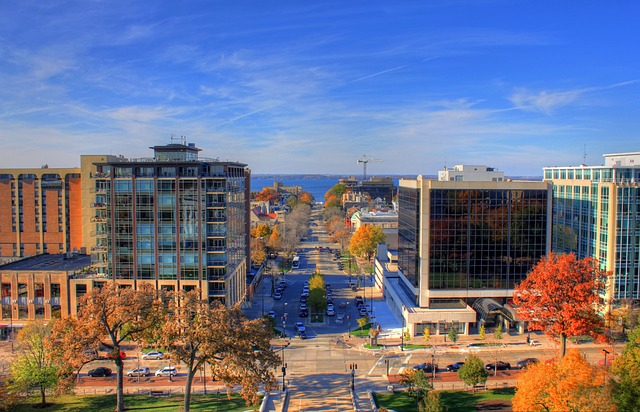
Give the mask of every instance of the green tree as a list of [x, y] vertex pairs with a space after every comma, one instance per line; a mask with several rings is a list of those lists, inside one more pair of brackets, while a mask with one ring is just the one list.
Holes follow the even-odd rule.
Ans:
[[458, 339], [458, 335], [455, 327], [451, 327], [449, 332], [448, 335], [449, 338], [451, 342], [456, 343]]
[[416, 400], [418, 404], [427, 394], [433, 388], [428, 376], [424, 372], [420, 370], [409, 369], [400, 374], [400, 382], [407, 387], [407, 393]]
[[41, 399], [41, 405], [46, 405], [46, 390], [57, 388], [60, 382], [60, 373], [65, 369], [55, 361], [46, 341], [50, 339], [52, 327], [41, 322], [36, 322], [27, 325], [18, 333], [16, 346], [17, 356], [11, 367], [11, 378], [13, 382], [9, 385], [10, 391], [17, 394], [26, 392], [35, 387], [40, 391]]
[[440, 393], [432, 390], [427, 393], [419, 403], [418, 408], [418, 412], [444, 412], [444, 406], [442, 401], [440, 397]]
[[495, 339], [500, 340], [501, 340], [503, 336], [503, 332], [502, 325], [501, 323], [495, 328], [494, 333], [494, 335]]
[[467, 358], [463, 366], [457, 372], [459, 378], [465, 382], [465, 384], [472, 386], [475, 394], [475, 386], [478, 384], [483, 384], [488, 380], [489, 372], [485, 368], [482, 360], [478, 356], [471, 354]]
[[483, 322], [482, 324], [479, 331], [479, 337], [481, 340], [485, 340], [486, 336], [486, 330], [485, 325]]
[[640, 326], [636, 326], [633, 330], [629, 331], [628, 335], [628, 342], [625, 347], [621, 356], [616, 357], [611, 369], [612, 377], [610, 381], [612, 398], [620, 411], [636, 410], [640, 404]]
[[425, 343], [428, 343], [430, 341], [431, 337], [431, 333], [429, 328], [425, 328], [423, 334], [423, 339]]
[[385, 236], [380, 227], [372, 225], [361, 225], [351, 238], [349, 244], [349, 251], [353, 255], [370, 261], [376, 252], [379, 243], [385, 242]]

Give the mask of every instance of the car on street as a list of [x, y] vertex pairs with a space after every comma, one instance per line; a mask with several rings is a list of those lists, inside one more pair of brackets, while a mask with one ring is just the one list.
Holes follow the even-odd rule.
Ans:
[[269, 316], [275, 319], [276, 318], [276, 314], [274, 310], [270, 310], [268, 314], [268, 316]]
[[331, 304], [330, 303], [327, 307], [326, 312], [327, 316], [334, 316], [335, 314], [335, 310], [333, 305]]
[[303, 332], [299, 332], [298, 337], [299, 335], [300, 339], [307, 339], [308, 337], [306, 331], [301, 331]]
[[273, 297], [275, 300], [279, 300], [282, 299], [282, 293], [280, 292], [276, 292]]
[[177, 371], [176, 367], [172, 366], [166, 366], [160, 369], [159, 369], [155, 372], [155, 376], [157, 377], [164, 376], [171, 376], [173, 377], [177, 375]]
[[307, 305], [306, 303], [301, 303], [300, 306], [300, 310], [303, 311], [303, 310], [306, 311], [308, 310]]
[[495, 369], [500, 370], [507, 370], [511, 368], [511, 367], [510, 363], [501, 361], [497, 361], [499, 362], [491, 363], [487, 364], [485, 368], [490, 371]]
[[307, 317], [308, 315], [308, 310], [306, 309], [301, 309], [299, 313], [299, 316], [302, 317]]
[[417, 365], [416, 365], [412, 368], [415, 370], [420, 370], [426, 373], [430, 373], [434, 371], [434, 369], [437, 373], [438, 368], [438, 364], [426, 363], [422, 363]]
[[522, 369], [529, 366], [530, 364], [534, 364], [539, 362], [540, 361], [536, 358], [527, 358], [517, 362], [516, 366], [518, 369]]
[[162, 352], [156, 351], [151, 351], [142, 355], [142, 359], [145, 360], [159, 360], [163, 359], [164, 355]]
[[142, 366], [128, 371], [127, 374], [128, 377], [139, 376], [147, 376], [151, 373], [150, 372], [149, 368], [145, 366]]
[[543, 344], [540, 341], [536, 340], [531, 340], [529, 343], [530, 346], [540, 346]]
[[464, 362], [457, 362], [446, 366], [446, 369], [447, 371], [456, 372], [464, 365]]
[[308, 289], [307, 291], [303, 291], [301, 295], [301, 297], [305, 297], [305, 298], [309, 296], [309, 294]]
[[359, 310], [359, 314], [360, 316], [364, 316], [368, 315], [368, 313], [366, 307], [362, 306], [361, 306]]
[[337, 313], [336, 320], [336, 324], [343, 324], [344, 322], [345, 317], [345, 313], [341, 311], [338, 311]]
[[92, 370], [88, 371], [87, 375], [91, 377], [107, 377], [111, 375], [113, 371], [109, 368], [105, 367], [99, 367]]
[[295, 325], [296, 329], [298, 333], [304, 332], [306, 331], [305, 324], [304, 326], [303, 322], [296, 322]]

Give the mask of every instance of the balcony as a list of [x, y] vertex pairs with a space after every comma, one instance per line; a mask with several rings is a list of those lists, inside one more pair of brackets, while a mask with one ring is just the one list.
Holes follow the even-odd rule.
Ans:
[[92, 203], [91, 202], [91, 207], [99, 209], [106, 209], [106, 203], [96, 202]]
[[100, 217], [96, 216], [90, 219], [91, 222], [96, 223], [104, 223], [108, 220], [104, 217]]

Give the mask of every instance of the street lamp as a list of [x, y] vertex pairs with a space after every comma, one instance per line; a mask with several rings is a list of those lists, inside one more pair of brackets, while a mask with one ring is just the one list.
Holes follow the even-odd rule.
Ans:
[[355, 391], [355, 371], [357, 368], [357, 364], [353, 363], [355, 364], [350, 364], [351, 376], [351, 390], [354, 391]]
[[402, 316], [402, 322], [401, 339], [401, 351], [405, 350], [404, 349], [404, 335], [405, 321], [403, 313]]
[[431, 364], [432, 372], [432, 385], [434, 385], [436, 368], [435, 365], [435, 356], [432, 352], [431, 356], [431, 360], [432, 360]]
[[264, 311], [264, 299], [265, 287], [263, 284], [262, 289], [262, 316], [264, 317], [265, 312]]
[[606, 369], [607, 365], [607, 355], [611, 353], [605, 349], [602, 349], [602, 353], [604, 354], [604, 366]]
[[347, 302], [348, 309], [348, 313], [347, 317], [348, 321], [348, 336], [350, 339], [351, 335], [350, 333], [351, 323], [351, 316], [352, 314], [351, 309], [350, 302]]

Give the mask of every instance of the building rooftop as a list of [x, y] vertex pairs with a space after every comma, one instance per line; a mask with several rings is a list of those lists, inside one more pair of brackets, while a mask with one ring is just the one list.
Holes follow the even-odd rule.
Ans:
[[2, 265], [0, 265], [0, 270], [25, 271], [64, 271], [69, 272], [82, 269], [91, 265], [91, 258], [89, 255], [73, 254], [42, 254], [33, 257], [27, 258]]

